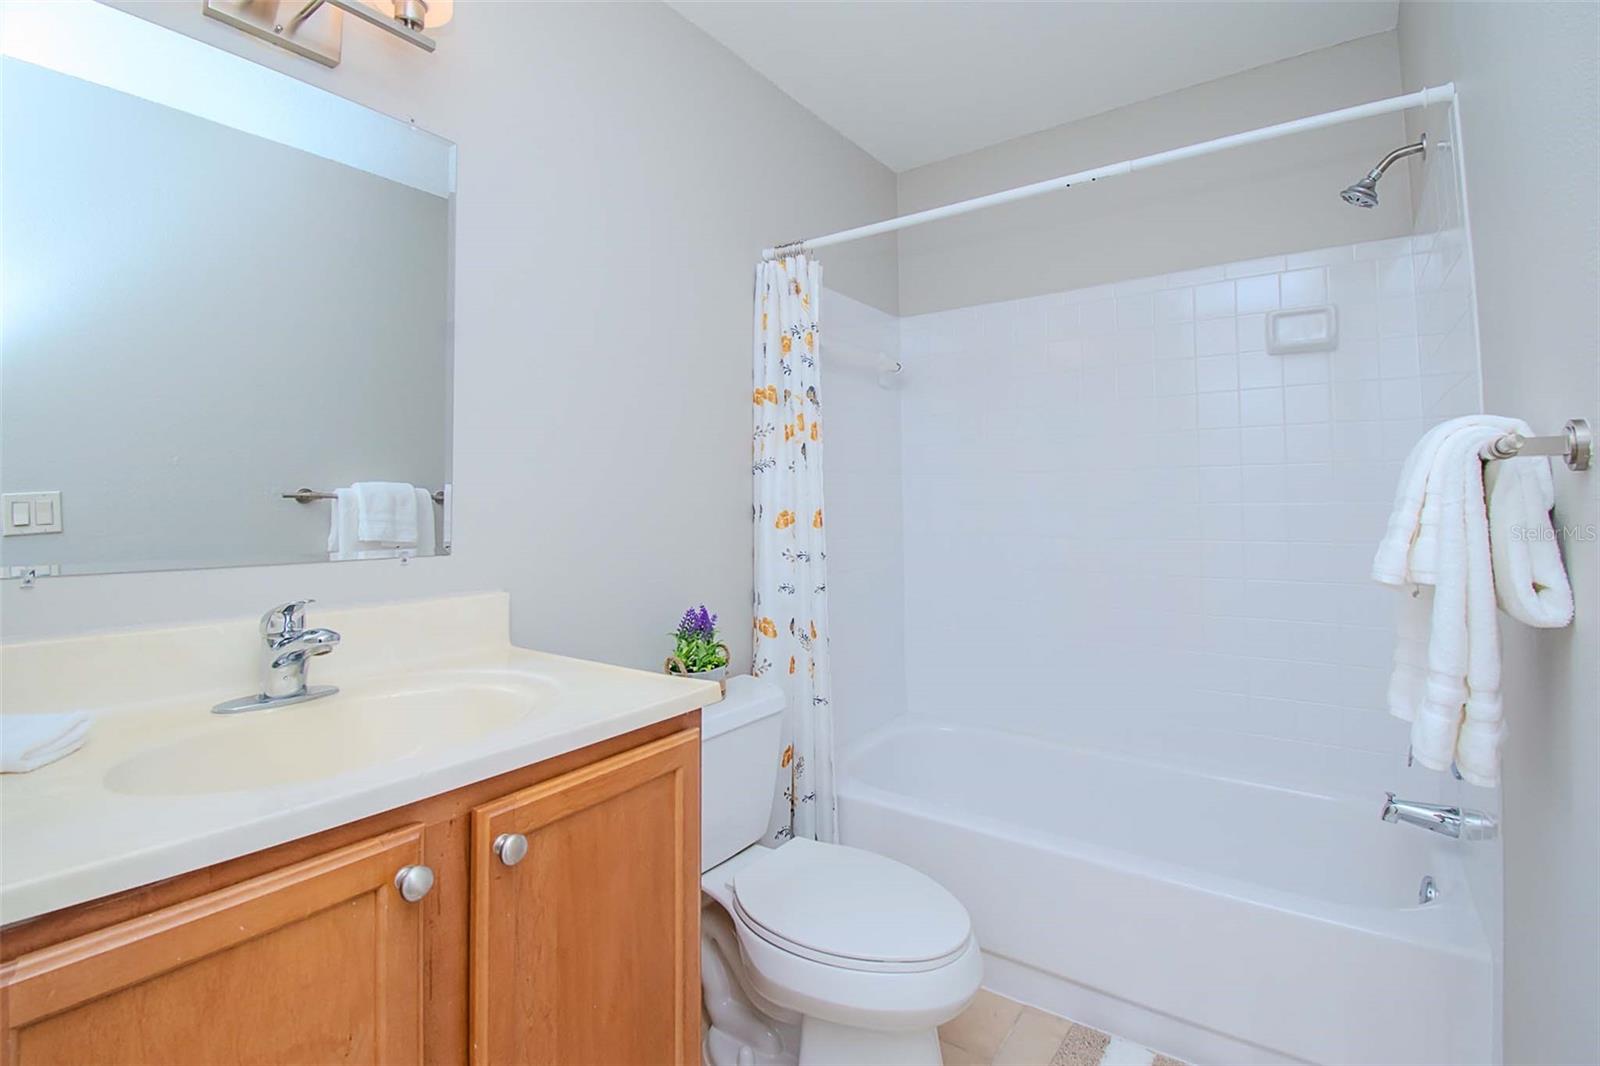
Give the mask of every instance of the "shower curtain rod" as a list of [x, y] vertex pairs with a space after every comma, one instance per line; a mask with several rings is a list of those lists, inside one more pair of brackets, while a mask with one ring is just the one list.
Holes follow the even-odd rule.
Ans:
[[1037, 196], [1084, 182], [1090, 182], [1310, 130], [1314, 130], [1366, 118], [1455, 100], [1456, 93], [1452, 82], [1441, 86], [1424, 88], [1416, 92], [1263, 127], [1009, 189], [833, 233], [764, 249], [761, 258], [770, 260], [895, 231]]

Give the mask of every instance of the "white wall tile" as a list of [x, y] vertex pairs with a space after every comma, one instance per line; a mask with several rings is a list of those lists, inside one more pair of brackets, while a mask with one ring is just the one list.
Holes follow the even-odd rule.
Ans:
[[1330, 416], [1330, 387], [1325, 384], [1290, 386], [1283, 391], [1284, 422], [1289, 423], [1315, 423], [1328, 421]]
[[1241, 424], [1247, 426], [1281, 425], [1284, 420], [1284, 394], [1282, 388], [1245, 389], [1240, 393], [1241, 407]]
[[1203, 429], [1225, 427], [1236, 427], [1240, 425], [1240, 409], [1239, 394], [1234, 390], [1222, 392], [1203, 392], [1197, 396], [1197, 427]]
[[1242, 350], [1237, 358], [1238, 382], [1240, 388], [1267, 388], [1281, 386], [1283, 379], [1283, 362], [1281, 357], [1269, 355], [1264, 351], [1250, 350]]
[[1221, 281], [1197, 286], [1194, 291], [1194, 316], [1199, 319], [1206, 319], [1232, 316], [1236, 313], [1234, 283], [1230, 281]]
[[1236, 303], [1238, 312], [1242, 314], [1260, 312], [1277, 309], [1280, 305], [1279, 277], [1276, 273], [1242, 279], [1236, 282]]
[[1326, 269], [1318, 268], [1289, 271], [1282, 276], [1281, 297], [1282, 306], [1288, 308], [1296, 307], [1317, 306], [1326, 303], [1328, 291]]
[[1119, 329], [1129, 329], [1152, 326], [1154, 318], [1153, 296], [1145, 294], [1118, 297], [1116, 304], [1117, 325]]
[[1156, 359], [1192, 359], [1195, 351], [1195, 326], [1191, 323], [1162, 323], [1154, 328], [1155, 353]]
[[1195, 383], [1197, 392], [1233, 391], [1239, 387], [1239, 357], [1230, 354], [1197, 358]]
[[1185, 287], [1163, 291], [1155, 294], [1154, 315], [1156, 320], [1161, 322], [1190, 321], [1194, 316], [1194, 289]]
[[[1216, 728], [1378, 750], [1405, 736], [1380, 710], [1391, 649], [1392, 596], [1367, 578], [1371, 547], [1381, 532], [1401, 458], [1433, 420], [1475, 409], [1478, 381], [1470, 292], [1458, 246], [1401, 239], [1208, 268], [1013, 304], [963, 318], [932, 315], [904, 320], [901, 333], [909, 383], [902, 395], [906, 700], [913, 714], [988, 722], [1000, 714], [1035, 721], [1092, 713], [1129, 722], [1174, 703]], [[1327, 302], [1338, 308], [1341, 342], [1331, 353], [1270, 356], [1264, 350], [1264, 311]], [[948, 663], [977, 655], [1007, 662], [978, 688], [953, 683]], [[972, 348], [973, 321], [990, 350], [981, 364], [958, 354]], [[1078, 694], [1067, 707], [1060, 696], [1063, 675]], [[890, 492], [880, 473], [856, 478]]]
[[1202, 357], [1237, 352], [1237, 342], [1236, 323], [1233, 316], [1197, 322], [1195, 326], [1195, 354]]

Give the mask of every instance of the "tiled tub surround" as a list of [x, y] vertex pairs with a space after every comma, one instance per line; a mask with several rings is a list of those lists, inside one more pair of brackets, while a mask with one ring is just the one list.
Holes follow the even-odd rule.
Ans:
[[[1394, 595], [1367, 576], [1403, 457], [1429, 424], [1480, 406], [1469, 263], [1459, 237], [1438, 228], [1421, 236], [1309, 252], [902, 320], [902, 487], [907, 705], [911, 714], [858, 740], [845, 763], [840, 804], [844, 839], [920, 866], [951, 888], [973, 913], [992, 988], [1193, 1061], [1474, 1062], [1491, 1060], [1490, 951], [1451, 842], [1395, 833], [1375, 812], [1383, 788], [1433, 799], [1440, 776], [1403, 766], [1407, 728], [1384, 711]], [[1276, 356], [1265, 352], [1269, 311], [1327, 304], [1337, 308], [1340, 341], [1332, 352]], [[1374, 973], [1421, 992], [1405, 1004], [1373, 991]], [[1421, 909], [1415, 897], [1422, 872], [1438, 879], [1440, 900]]]
[[[1440, 284], [1419, 309], [1414, 242], [1402, 239], [1304, 253], [905, 319], [902, 341], [907, 373], [902, 415], [908, 697], [913, 713], [1083, 743], [1087, 736], [1145, 747], [1157, 726], [1224, 730], [1379, 754], [1386, 775], [1405, 746], [1405, 728], [1382, 709], [1391, 650], [1391, 592], [1369, 581], [1368, 568], [1404, 454], [1428, 424], [1478, 409], [1478, 379], [1460, 254], [1425, 259]], [[1326, 303], [1338, 308], [1339, 345], [1333, 352], [1279, 356], [1264, 351], [1267, 311]], [[1341, 758], [1331, 770], [1348, 787], [1371, 790], [1379, 780], [1358, 770], [1370, 760]]]
[[880, 381], [882, 363], [899, 360], [899, 320], [892, 315], [825, 288], [822, 299], [823, 346], [822, 395], [833, 692], [836, 744], [842, 749], [863, 734], [906, 712], [902, 543], [900, 425], [901, 409], [898, 378]]

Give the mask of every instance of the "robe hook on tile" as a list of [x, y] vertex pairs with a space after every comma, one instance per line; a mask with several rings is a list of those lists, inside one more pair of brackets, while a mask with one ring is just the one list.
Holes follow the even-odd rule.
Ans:
[[1525, 437], [1517, 433], [1509, 433], [1490, 444], [1490, 458], [1501, 460], [1522, 456], [1561, 456], [1570, 470], [1585, 471], [1591, 468], [1594, 446], [1593, 435], [1587, 419], [1575, 418], [1568, 421], [1561, 435]]

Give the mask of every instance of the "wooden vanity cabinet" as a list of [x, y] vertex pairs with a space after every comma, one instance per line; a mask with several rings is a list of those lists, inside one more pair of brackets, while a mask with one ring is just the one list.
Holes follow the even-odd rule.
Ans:
[[[699, 1059], [699, 712], [693, 712], [545, 762], [226, 863], [0, 929], [0, 1065], [56, 1064], [417, 1063], [686, 1066]], [[395, 878], [406, 867], [426, 865], [434, 874], [433, 889], [414, 903], [403, 898]], [[512, 833], [526, 840], [525, 855], [509, 864], [495, 848], [495, 839]]]
[[699, 1059], [699, 734], [690, 730], [479, 806], [472, 813], [471, 1034], [473, 1063], [690, 1063]]
[[305, 860], [273, 873], [34, 952], [8, 967], [4, 976], [6, 1059], [15, 1063], [216, 1062], [249, 1061], [270, 1048], [287, 1059], [314, 1063], [418, 1062], [422, 1053], [423, 925], [421, 908], [402, 899], [394, 884], [397, 869], [422, 862], [422, 827], [411, 826]]

